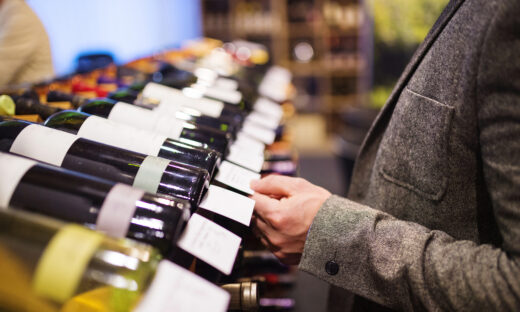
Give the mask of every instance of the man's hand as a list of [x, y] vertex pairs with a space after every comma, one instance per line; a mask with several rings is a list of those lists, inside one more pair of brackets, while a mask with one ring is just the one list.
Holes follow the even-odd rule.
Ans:
[[309, 228], [320, 207], [332, 193], [303, 179], [276, 175], [271, 175], [259, 180], [251, 182], [251, 187], [255, 192], [252, 198], [256, 201], [253, 219], [253, 229], [265, 245], [283, 262], [287, 264], [295, 264], [299, 263]]

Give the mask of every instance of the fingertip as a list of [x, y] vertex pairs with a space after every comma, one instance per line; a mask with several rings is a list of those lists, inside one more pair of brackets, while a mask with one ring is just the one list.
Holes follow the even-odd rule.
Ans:
[[255, 187], [258, 186], [259, 182], [260, 184], [260, 180], [256, 179], [252, 180], [250, 182], [250, 188], [254, 190], [255, 190]]

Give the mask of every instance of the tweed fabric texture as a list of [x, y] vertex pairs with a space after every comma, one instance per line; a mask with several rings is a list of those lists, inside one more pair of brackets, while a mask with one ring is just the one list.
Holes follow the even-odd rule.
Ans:
[[[300, 268], [329, 282], [334, 286], [329, 308], [333, 311], [394, 309], [398, 310], [499, 311], [520, 311], [520, 0], [452, 0], [410, 62], [385, 106], [373, 125], [358, 156], [348, 199], [332, 196], [321, 207], [308, 234]], [[332, 260], [339, 264], [339, 273], [333, 276], [327, 274], [324, 269], [326, 262]]]

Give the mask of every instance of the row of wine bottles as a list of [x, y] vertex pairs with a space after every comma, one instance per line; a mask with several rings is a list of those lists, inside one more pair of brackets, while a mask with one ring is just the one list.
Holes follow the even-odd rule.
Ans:
[[[45, 311], [84, 311], [210, 311], [224, 311], [229, 308], [252, 309], [258, 305], [255, 283], [229, 285], [221, 288], [214, 285], [225, 275], [232, 276], [237, 267], [243, 248], [242, 240], [247, 234], [255, 202], [246, 196], [252, 193], [249, 182], [260, 177], [266, 155], [265, 146], [275, 141], [283, 113], [279, 104], [249, 92], [247, 97], [241, 92], [239, 80], [224, 78], [207, 69], [190, 73], [167, 66], [170, 70], [161, 72], [161, 85], [147, 78], [110, 93], [104, 98], [90, 98], [65, 88], [49, 90], [50, 82], [29, 91], [10, 93], [18, 114], [38, 114], [46, 121], [38, 123], [21, 120], [18, 115], [3, 118], [0, 127], [0, 267], [5, 282], [0, 282], [0, 306], [8, 310]], [[63, 110], [50, 103], [68, 101], [75, 110]], [[176, 80], [177, 76], [188, 77], [189, 84]], [[95, 89], [100, 87], [97, 82], [87, 87]]]

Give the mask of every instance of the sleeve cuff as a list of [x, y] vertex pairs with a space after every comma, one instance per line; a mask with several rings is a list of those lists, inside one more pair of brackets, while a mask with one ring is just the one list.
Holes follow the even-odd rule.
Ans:
[[348, 289], [350, 277], [363, 267], [364, 258], [367, 256], [365, 243], [372, 232], [374, 223], [378, 216], [390, 216], [336, 195], [331, 195], [320, 208], [313, 222], [309, 231], [300, 263], [298, 268], [337, 286]]

